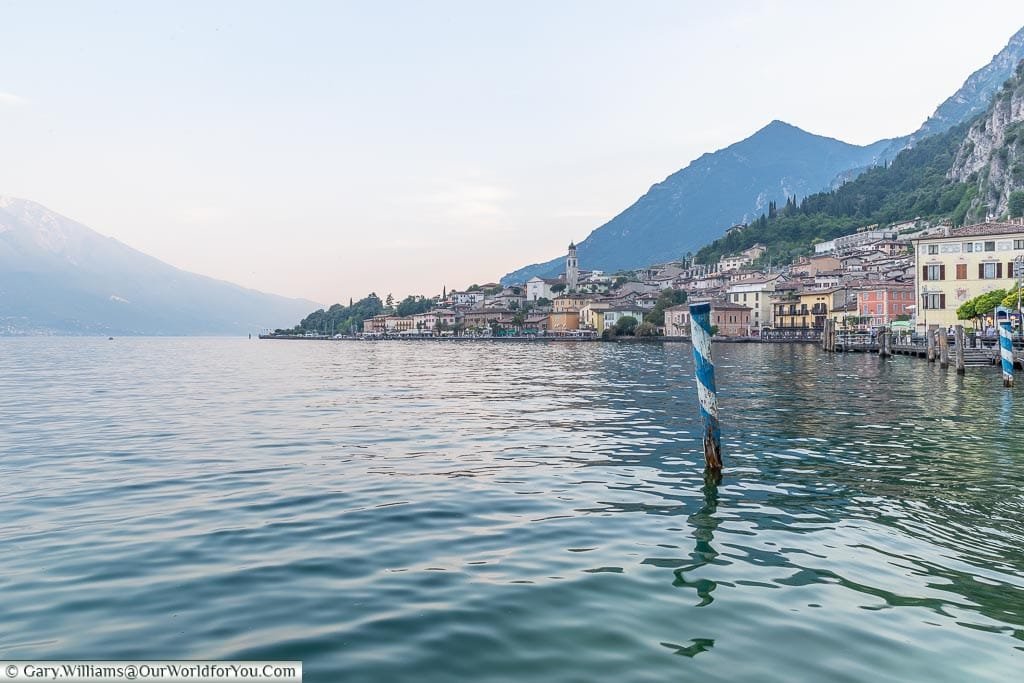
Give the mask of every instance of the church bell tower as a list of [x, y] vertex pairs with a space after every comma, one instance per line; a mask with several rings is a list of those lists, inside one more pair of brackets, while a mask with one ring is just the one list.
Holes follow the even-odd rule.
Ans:
[[578, 284], [579, 276], [578, 259], [577, 261], [576, 247], [574, 243], [570, 243], [567, 256], [565, 274], [567, 291], [576, 291]]

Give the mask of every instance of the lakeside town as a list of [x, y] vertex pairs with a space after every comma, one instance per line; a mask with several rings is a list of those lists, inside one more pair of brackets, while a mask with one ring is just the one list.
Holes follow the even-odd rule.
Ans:
[[[332, 330], [304, 331], [303, 337], [336, 338], [494, 338], [589, 339], [627, 337], [685, 338], [689, 336], [689, 303], [709, 302], [715, 336], [723, 340], [818, 341], [828, 321], [841, 330], [869, 332], [882, 328], [909, 334], [923, 334], [927, 329], [949, 328], [961, 321], [980, 334], [991, 333], [1001, 320], [1010, 320], [1019, 336], [1020, 326], [1019, 290], [1024, 272], [1024, 221], [1010, 222], [988, 222], [960, 227], [914, 220], [883, 227], [868, 225], [850, 234], [808, 245], [809, 254], [788, 265], [771, 265], [763, 243], [721, 258], [717, 263], [701, 264], [687, 259], [652, 265], [638, 270], [611, 274], [581, 268], [574, 243], [569, 245], [563, 274], [555, 278], [533, 277], [525, 282], [504, 286], [494, 282], [448, 291], [421, 302], [423, 310], [407, 315], [387, 311], [364, 319], [360, 333], [345, 336]], [[988, 307], [970, 306], [964, 321], [965, 303], [989, 298]], [[267, 337], [295, 336], [294, 332], [279, 331]], [[746, 229], [737, 224], [727, 234]]]

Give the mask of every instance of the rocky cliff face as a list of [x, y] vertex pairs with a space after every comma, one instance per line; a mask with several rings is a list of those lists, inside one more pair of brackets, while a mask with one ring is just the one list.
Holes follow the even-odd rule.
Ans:
[[997, 93], [983, 116], [970, 128], [947, 176], [951, 181], [971, 183], [976, 189], [969, 216], [980, 219], [990, 215], [1000, 216], [1006, 213], [1010, 192], [1024, 188], [1024, 60], [1017, 66], [1015, 74]]
[[986, 109], [992, 97], [1012, 75], [1019, 62], [1024, 58], [1024, 28], [1020, 28], [1010, 39], [1005, 47], [995, 55], [990, 63], [972, 74], [960, 89], [938, 107], [933, 115], [911, 136], [915, 139], [941, 132], [970, 119]]

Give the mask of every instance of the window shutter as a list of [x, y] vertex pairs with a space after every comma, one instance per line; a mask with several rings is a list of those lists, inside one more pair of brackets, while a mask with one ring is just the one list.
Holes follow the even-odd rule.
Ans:
[[979, 263], [978, 266], [978, 279], [984, 279], [984, 264]]
[[1002, 264], [1003, 263], [1000, 262], [996, 263], [996, 277], [997, 279], [1001, 279], [1003, 275], [1002, 274], [1003, 269]]
[[1007, 261], [1007, 278], [1014, 278], [1014, 261]]
[[941, 265], [940, 266], [940, 275], [939, 279], [941, 280], [945, 280], [946, 279], [945, 270], [945, 265], [943, 264]]
[[928, 280], [928, 267], [926, 266], [922, 266], [922, 280]]
[[939, 308], [941, 309], [945, 309], [945, 303], [946, 295], [944, 294], [940, 294], [939, 297]]

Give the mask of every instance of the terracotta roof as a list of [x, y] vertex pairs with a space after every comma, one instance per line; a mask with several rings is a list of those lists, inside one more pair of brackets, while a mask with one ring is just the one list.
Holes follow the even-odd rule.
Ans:
[[940, 239], [951, 237], [994, 235], [1020, 233], [1024, 233], [1024, 224], [1018, 223], [1007, 223], [985, 222], [953, 229], [951, 229], [948, 235], [943, 232], [920, 238], [921, 240]]
[[712, 310], [740, 310], [751, 311], [752, 308], [741, 304], [719, 300], [710, 301]]

